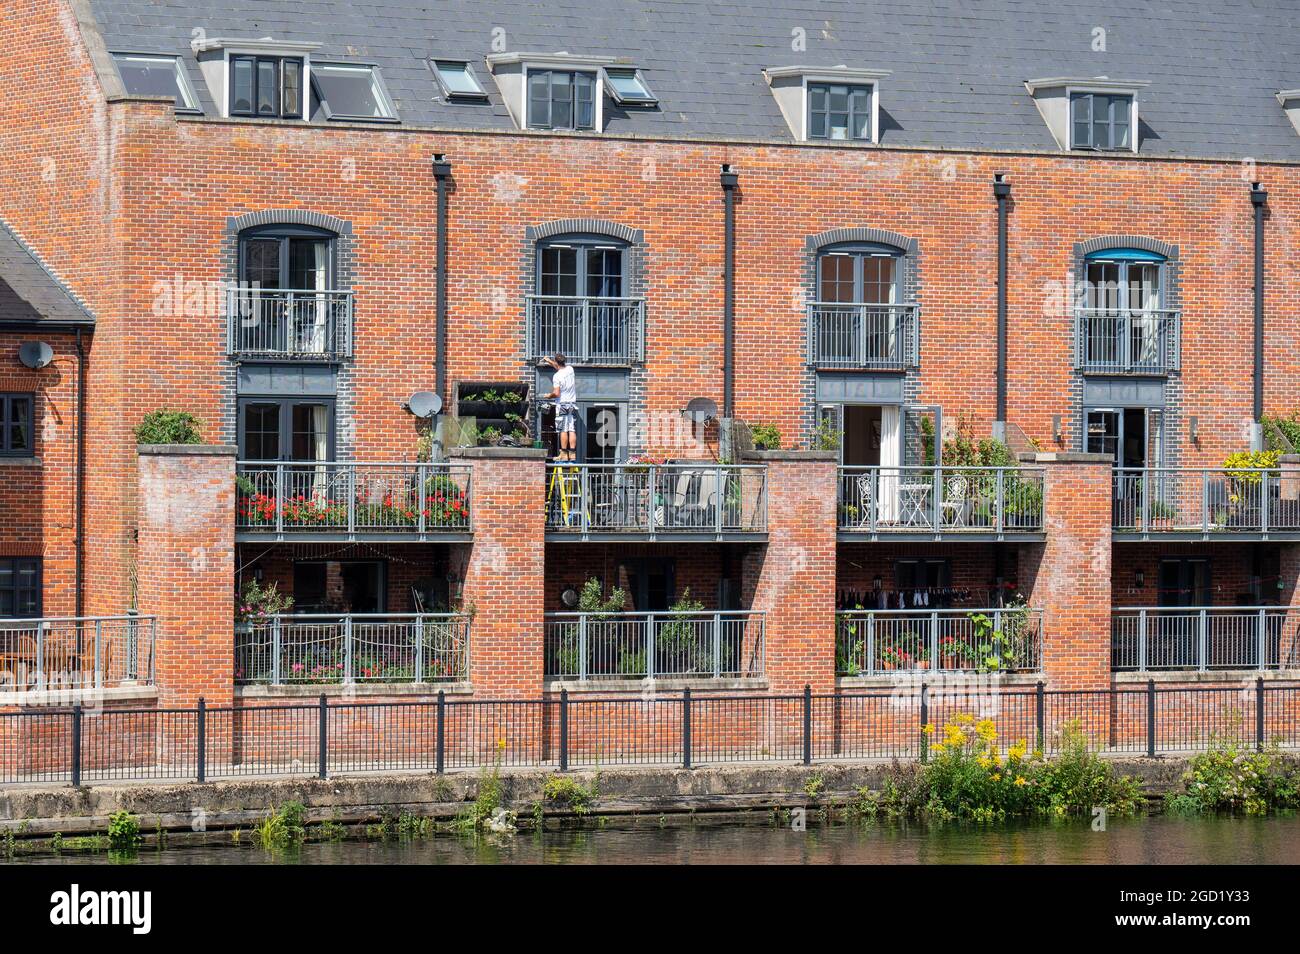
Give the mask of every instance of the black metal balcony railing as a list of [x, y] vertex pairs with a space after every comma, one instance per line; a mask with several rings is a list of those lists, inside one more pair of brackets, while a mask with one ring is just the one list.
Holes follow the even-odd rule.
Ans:
[[766, 467], [759, 465], [681, 464], [650, 465], [554, 464], [547, 468], [547, 530], [580, 534], [620, 533], [625, 534], [695, 534], [762, 533], [767, 527]]
[[1300, 534], [1300, 470], [1289, 468], [1268, 470], [1151, 468], [1114, 470], [1113, 528], [1117, 533], [1226, 535], [1235, 534]]
[[1286, 607], [1131, 607], [1112, 610], [1112, 667], [1115, 671], [1252, 669], [1259, 670], [1300, 668], [1300, 610]]
[[919, 352], [919, 325], [916, 305], [912, 303], [896, 304], [809, 302], [807, 308], [808, 360], [813, 366], [821, 368], [903, 370], [917, 365]]
[[743, 611], [667, 612], [657, 613], [549, 613], [545, 620], [545, 676], [556, 679], [750, 678], [764, 675], [764, 613]]
[[1029, 467], [841, 467], [838, 483], [838, 529], [843, 532], [884, 533], [1035, 533], [1043, 530], [1044, 469]]
[[1089, 372], [1163, 374], [1178, 370], [1180, 366], [1180, 311], [1159, 309], [1137, 310], [1091, 309], [1081, 308], [1076, 310], [1076, 362], [1079, 369]]
[[285, 290], [233, 285], [227, 289], [227, 351], [231, 357], [320, 360], [340, 360], [353, 354], [353, 297], [351, 292], [335, 290]]
[[628, 365], [644, 360], [644, 330], [645, 300], [640, 298], [608, 297], [557, 297], [527, 296], [527, 349], [530, 360], [561, 352], [574, 364]]
[[268, 534], [303, 533], [352, 537], [361, 535], [465, 533], [471, 530], [471, 505], [470, 468], [464, 465], [444, 464], [240, 462], [237, 467], [236, 529], [243, 534]]
[[981, 609], [904, 610], [844, 610], [837, 614], [836, 673], [851, 676], [901, 671], [1033, 672], [1041, 668], [1043, 610], [1019, 606]]

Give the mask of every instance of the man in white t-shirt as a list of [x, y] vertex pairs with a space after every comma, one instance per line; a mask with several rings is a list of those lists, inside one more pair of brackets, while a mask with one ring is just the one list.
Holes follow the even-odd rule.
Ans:
[[543, 362], [554, 368], [553, 388], [546, 397], [556, 400], [555, 430], [559, 436], [559, 450], [558, 459], [564, 461], [576, 461], [576, 436], [577, 404], [576, 375], [573, 367], [569, 366], [565, 354], [558, 353]]

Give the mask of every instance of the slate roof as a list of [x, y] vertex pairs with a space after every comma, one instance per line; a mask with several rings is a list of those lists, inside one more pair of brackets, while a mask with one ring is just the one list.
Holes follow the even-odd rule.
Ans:
[[0, 326], [9, 323], [27, 324], [32, 323], [67, 325], [93, 325], [94, 317], [21, 238], [14, 233], [5, 222], [0, 221]]
[[[1139, 95], [1144, 154], [1300, 160], [1300, 137], [1274, 96], [1280, 90], [1300, 87], [1300, 4], [1293, 0], [875, 0], [546, 0], [353, 0], [203, 0], [88, 0], [109, 51], [182, 53], [209, 115], [217, 114], [188, 47], [194, 29], [211, 36], [319, 41], [324, 45], [312, 58], [377, 63], [406, 123], [461, 128], [514, 128], [482, 59], [492, 50], [493, 28], [505, 30], [504, 51], [553, 52], [622, 57], [642, 68], [662, 104], [658, 110], [621, 112], [606, 100], [607, 132], [651, 136], [734, 137], [788, 141], [792, 138], [760, 71], [766, 67], [840, 65], [893, 71], [881, 84], [881, 143], [925, 147], [1058, 150], [1023, 81], [1045, 77], [1078, 76], [1151, 81]], [[444, 104], [424, 60], [431, 55], [469, 59], [491, 96], [491, 104]], [[795, 29], [806, 30], [806, 51], [791, 48]], [[1099, 29], [1104, 30], [1104, 52], [1095, 50]]]

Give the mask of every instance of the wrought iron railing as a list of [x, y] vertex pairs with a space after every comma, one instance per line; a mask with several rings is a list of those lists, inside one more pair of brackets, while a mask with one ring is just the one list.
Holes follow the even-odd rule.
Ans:
[[1268, 470], [1250, 469], [1203, 469], [1171, 468], [1115, 469], [1113, 487], [1113, 527], [1116, 531], [1134, 533], [1192, 532], [1210, 534], [1300, 532], [1300, 469], [1288, 467]]
[[873, 533], [916, 532], [955, 533], [968, 532], [1037, 532], [1043, 529], [1044, 469], [1029, 467], [840, 467], [838, 484], [838, 529]]
[[469, 680], [470, 618], [461, 614], [327, 614], [289, 615], [284, 613], [236, 625], [235, 642], [235, 683], [240, 685], [329, 684], [374, 682], [393, 683], [420, 683]]
[[652, 613], [549, 613], [545, 621], [545, 677], [567, 679], [741, 678], [762, 676], [764, 672], [764, 616], [761, 612], [740, 611], [666, 612]]
[[341, 360], [353, 354], [353, 297], [350, 291], [328, 290], [286, 290], [244, 286], [232, 286], [227, 289], [227, 351], [232, 357], [259, 357], [281, 359]]
[[347, 534], [468, 532], [471, 528], [470, 466], [453, 464], [416, 464], [312, 462], [240, 462], [237, 467], [236, 528], [242, 532]]
[[527, 296], [527, 349], [530, 361], [560, 352], [572, 363], [585, 364], [625, 365], [644, 361], [645, 300], [640, 298]]
[[0, 619], [0, 692], [114, 688], [126, 685], [152, 685], [154, 680], [154, 654], [157, 626], [156, 617], [129, 614], [124, 616], [23, 619]]
[[1137, 373], [1160, 374], [1178, 370], [1180, 366], [1180, 312], [1166, 309], [1129, 310], [1078, 308], [1075, 315], [1076, 337], [1076, 364], [1081, 370], [1104, 373]]
[[766, 466], [758, 465], [683, 464], [651, 465], [629, 464], [552, 464], [547, 467], [547, 526], [549, 530], [579, 533], [642, 533], [646, 534], [764, 532], [767, 525]]
[[1041, 668], [1043, 610], [1029, 607], [1003, 607], [982, 609], [852, 610], [837, 613], [836, 669], [839, 674], [852, 676], [896, 671], [1035, 672]]
[[847, 368], [902, 369], [917, 366], [919, 353], [918, 306], [912, 303], [896, 304], [809, 302], [807, 308], [808, 359], [811, 365], [822, 368]]
[[1256, 669], [1300, 669], [1300, 608], [1278, 607], [1131, 607], [1112, 610], [1112, 667], [1115, 671]]

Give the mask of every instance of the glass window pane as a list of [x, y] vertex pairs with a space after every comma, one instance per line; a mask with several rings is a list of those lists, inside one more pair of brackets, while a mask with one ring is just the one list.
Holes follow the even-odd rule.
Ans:
[[388, 105], [373, 69], [369, 67], [313, 66], [313, 74], [320, 96], [327, 104], [332, 115], [339, 116], [367, 118], [391, 118], [392, 112]]
[[819, 300], [833, 303], [854, 301], [854, 261], [852, 256], [840, 254], [826, 254], [819, 259], [821, 275], [819, 293]]
[[828, 116], [826, 112], [822, 111], [815, 111], [810, 114], [809, 130], [808, 134], [810, 138], [827, 138], [829, 134], [828, 129]]
[[606, 69], [606, 75], [611, 87], [621, 100], [652, 103], [655, 99], [637, 70], [625, 69]]
[[3, 449], [14, 452], [31, 451], [33, 447], [30, 429], [31, 407], [31, 399], [26, 397], [15, 397], [10, 400], [10, 425], [8, 429], [8, 439]]
[[836, 140], [846, 140], [849, 136], [849, 118], [848, 113], [844, 113], [830, 112], [828, 121], [829, 129], [829, 138]]
[[436, 61], [435, 65], [440, 79], [451, 94], [482, 96], [484, 92], [468, 63], [463, 61]]
[[575, 128], [582, 129], [594, 129], [594, 100], [595, 78], [594, 74], [580, 73], [575, 75]]
[[537, 128], [550, 128], [551, 124], [550, 99], [550, 76], [547, 70], [529, 73], [529, 108], [528, 125]]
[[282, 116], [302, 116], [302, 84], [301, 79], [302, 63], [297, 60], [287, 59], [282, 62], [283, 81], [282, 86]]
[[250, 403], [244, 405], [244, 432], [245, 443], [240, 455], [247, 460], [280, 460], [280, 404], [276, 402]]
[[577, 256], [575, 248], [550, 246], [542, 250], [541, 286], [540, 293], [545, 296], [558, 297], [571, 297], [577, 295]]
[[181, 78], [179, 61], [173, 57], [153, 57], [122, 54], [115, 54], [114, 57], [126, 91], [132, 95], [173, 96], [177, 108], [192, 109], [197, 107], [190, 97], [188, 90]]
[[853, 127], [851, 131], [852, 137], [856, 139], [872, 139], [871, 122], [871, 93], [869, 88], [859, 87], [854, 89], [851, 101], [852, 118]]
[[278, 239], [247, 239], [244, 244], [244, 273], [240, 280], [253, 287], [272, 288], [281, 288], [280, 258], [282, 242]]
[[323, 404], [294, 404], [291, 409], [292, 445], [292, 459], [298, 461], [323, 461], [328, 459], [329, 427], [329, 407]]
[[827, 105], [828, 91], [826, 86], [821, 84], [813, 84], [808, 87], [810, 108], [814, 110], [823, 111], [827, 109]]
[[277, 66], [276, 61], [268, 59], [259, 59], [256, 64], [257, 86], [256, 100], [257, 106], [256, 111], [259, 116], [273, 116], [278, 115], [278, 97]]
[[230, 109], [231, 113], [240, 113], [247, 114], [253, 112], [254, 82], [254, 61], [248, 58], [241, 57], [231, 59], [231, 85], [232, 91]]
[[848, 110], [849, 98], [848, 86], [832, 86], [828, 88], [828, 108], [833, 111], [840, 112], [845, 112]]

